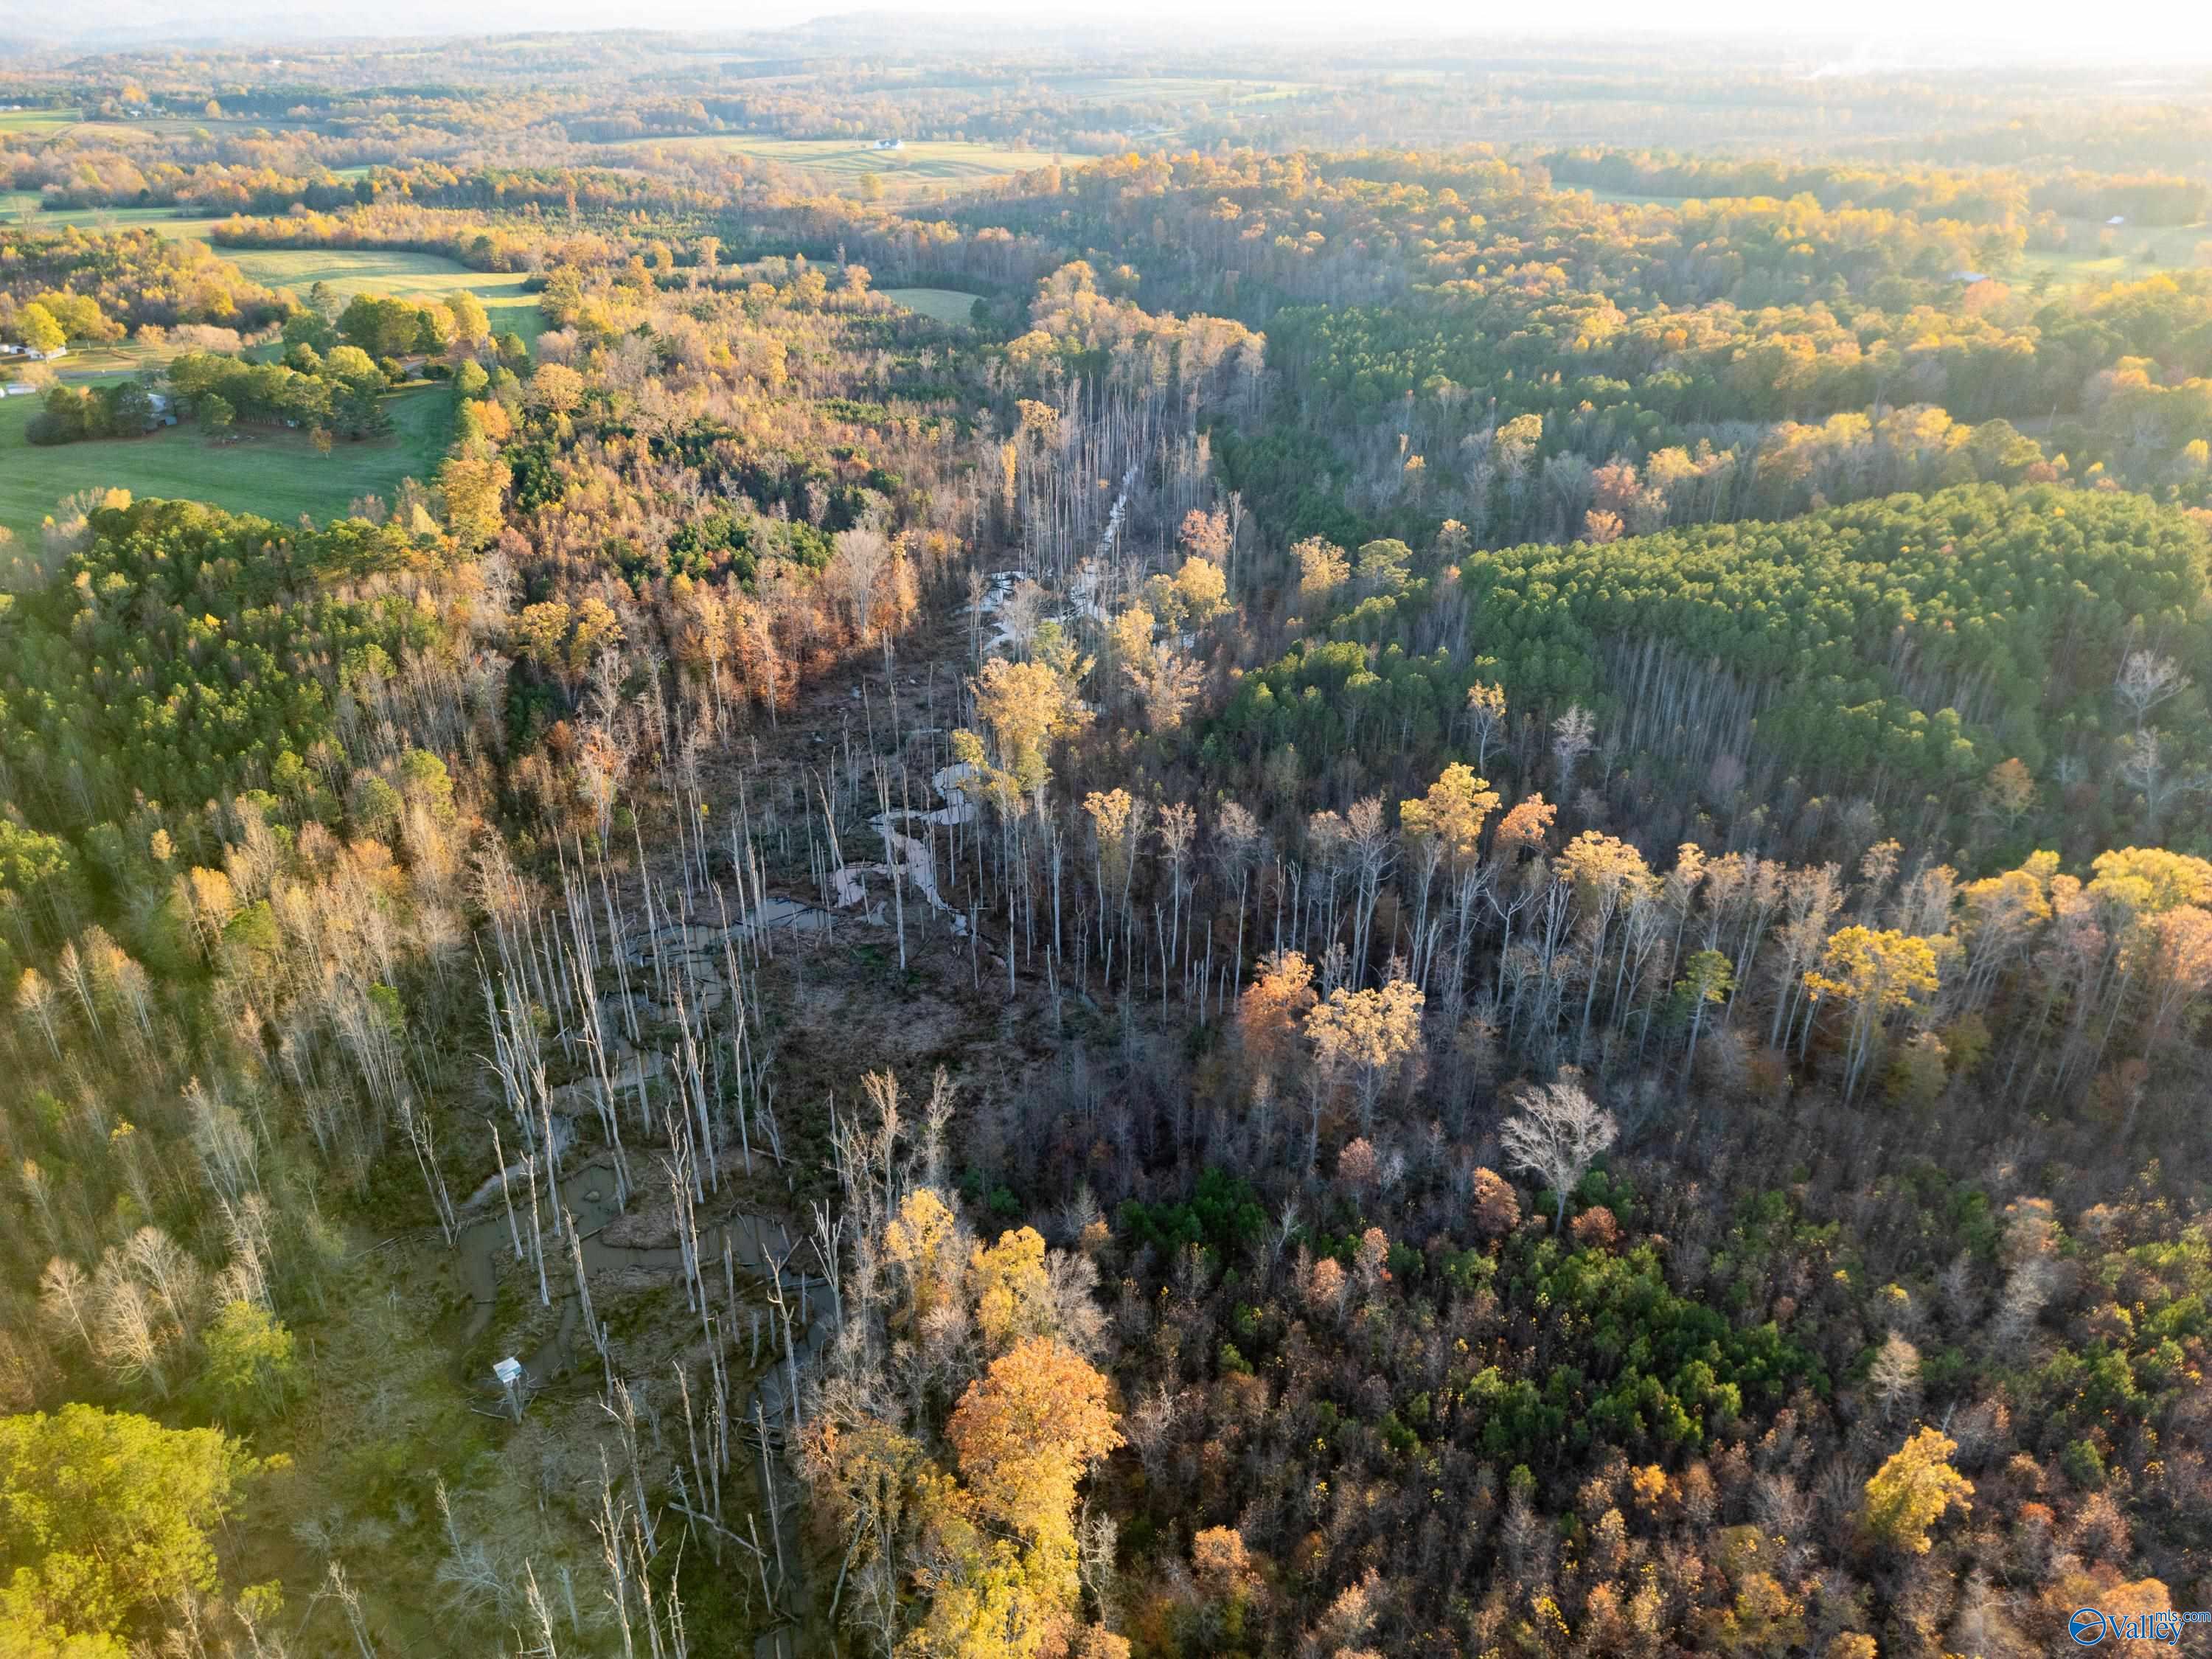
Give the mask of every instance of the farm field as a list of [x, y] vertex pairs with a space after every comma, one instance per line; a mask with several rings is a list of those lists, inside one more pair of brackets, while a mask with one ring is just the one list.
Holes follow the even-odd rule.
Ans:
[[1052, 75], [1040, 78], [1066, 96], [1103, 103], [1171, 99], [1181, 100], [1203, 99], [1228, 106], [1272, 101], [1315, 89], [1312, 82], [1215, 76]]
[[33, 228], [58, 228], [72, 225], [87, 228], [151, 228], [166, 236], [209, 240], [220, 216], [179, 217], [169, 208], [158, 206], [123, 208], [102, 207], [73, 209], [52, 212], [42, 211], [36, 191], [0, 191], [0, 223], [24, 223]]
[[904, 288], [878, 290], [886, 298], [910, 310], [943, 322], [958, 324], [969, 321], [976, 295], [963, 291], [936, 288]]
[[355, 497], [390, 492], [407, 476], [428, 480], [450, 438], [451, 398], [437, 388], [397, 393], [390, 405], [397, 430], [389, 437], [360, 443], [340, 442], [328, 457], [317, 455], [305, 434], [255, 428], [234, 446], [214, 447], [194, 428], [174, 427], [137, 440], [107, 440], [46, 447], [27, 445], [24, 430], [40, 405], [34, 398], [0, 399], [0, 525], [34, 545], [40, 526], [60, 500], [82, 489], [120, 487], [137, 496], [194, 499], [289, 523], [303, 513], [320, 520], [342, 515]]
[[530, 340], [544, 330], [535, 295], [526, 291], [524, 273], [480, 273], [439, 255], [370, 249], [271, 249], [217, 247], [219, 255], [235, 263], [246, 276], [270, 287], [292, 289], [303, 299], [318, 281], [344, 299], [368, 292], [404, 297], [441, 297], [460, 289], [472, 290], [485, 306], [495, 333], [515, 332]]
[[82, 113], [76, 110], [28, 109], [0, 112], [0, 131], [20, 133], [37, 133], [55, 131], [78, 123]]
[[[734, 133], [627, 141], [621, 148], [659, 148], [672, 151], [703, 149], [747, 155], [809, 172], [831, 184], [851, 183], [869, 173], [880, 174], [886, 189], [901, 189], [974, 183], [1044, 167], [1054, 159], [1053, 152], [959, 142], [913, 141], [896, 151], [878, 150], [861, 141], [786, 139], [761, 135]], [[1061, 154], [1063, 165], [1075, 165], [1091, 158]]]
[[2109, 228], [2092, 221], [2069, 218], [2063, 221], [2069, 231], [2069, 247], [2061, 252], [2040, 252], [2031, 247], [2024, 254], [2016, 281], [2030, 280], [2037, 272], [2050, 271], [2057, 287], [2079, 287], [2109, 282], [2136, 280], [2162, 272], [2189, 269], [2196, 264], [2198, 246], [2212, 240], [2212, 225]]
[[1678, 196], [1638, 194], [1610, 191], [1582, 186], [1569, 186], [1589, 195], [1598, 202], [1615, 205], [1679, 207], [1689, 198]]
[[107, 344], [81, 344], [72, 348], [68, 357], [56, 366], [58, 379], [72, 383], [104, 380], [163, 368], [179, 349], [173, 343], [153, 346], [129, 338]]

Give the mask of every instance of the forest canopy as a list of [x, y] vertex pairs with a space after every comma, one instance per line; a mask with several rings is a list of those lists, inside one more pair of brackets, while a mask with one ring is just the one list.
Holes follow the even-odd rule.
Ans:
[[2212, 1054], [2212, 100], [2174, 64], [1884, 67], [1791, 40], [1587, 39], [1164, 41], [1152, 30], [897, 15], [715, 35], [637, 33], [25, 48], [0, 71], [0, 1652], [50, 1659], [864, 1654], [873, 1659], [1642, 1659], [1662, 1654], [2015, 1658], [2212, 1601], [2212, 1174], [2201, 1151]]

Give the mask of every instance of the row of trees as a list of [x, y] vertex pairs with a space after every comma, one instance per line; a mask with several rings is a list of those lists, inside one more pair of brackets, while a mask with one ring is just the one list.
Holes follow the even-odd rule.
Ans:
[[151, 228], [107, 231], [70, 227], [56, 231], [0, 225], [0, 338], [36, 344], [30, 336], [56, 325], [69, 340], [101, 341], [119, 338], [125, 326], [202, 325], [252, 329], [280, 320], [289, 309], [272, 291], [248, 279], [202, 242], [166, 236]]

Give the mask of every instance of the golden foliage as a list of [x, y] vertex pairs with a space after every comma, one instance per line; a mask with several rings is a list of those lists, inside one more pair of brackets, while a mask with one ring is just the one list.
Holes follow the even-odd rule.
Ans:
[[1951, 1506], [1969, 1510], [1973, 1486], [1948, 1463], [1957, 1443], [1938, 1431], [1923, 1427], [1888, 1458], [1866, 1485], [1862, 1519], [1869, 1534], [1880, 1542], [1911, 1553], [1925, 1553], [1931, 1548], [1930, 1529]]
[[975, 1298], [977, 1321], [989, 1350], [1000, 1352], [1020, 1339], [1046, 1334], [1054, 1322], [1050, 1279], [1045, 1266], [1045, 1242], [1033, 1228], [1003, 1232], [995, 1246], [974, 1248], [969, 1259], [969, 1289]]
[[1422, 798], [1401, 802], [1401, 823], [1405, 835], [1418, 846], [1433, 847], [1440, 861], [1454, 870], [1471, 869], [1478, 856], [1480, 838], [1489, 816], [1500, 805], [1500, 797], [1465, 763], [1450, 763]]

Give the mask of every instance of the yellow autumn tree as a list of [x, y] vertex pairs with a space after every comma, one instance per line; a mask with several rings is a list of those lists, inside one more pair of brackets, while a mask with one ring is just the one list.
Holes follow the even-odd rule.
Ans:
[[955, 1299], [960, 1288], [959, 1227], [957, 1219], [935, 1190], [923, 1186], [908, 1193], [885, 1230], [884, 1257], [907, 1284], [907, 1317], [916, 1325], [931, 1312]]
[[1465, 716], [1478, 751], [1476, 768], [1481, 770], [1486, 764], [1487, 748], [1505, 728], [1508, 711], [1506, 696], [1502, 685], [1495, 683], [1478, 683], [1469, 689]]
[[1171, 642], [1156, 644], [1152, 638], [1157, 622], [1152, 611], [1139, 605], [1121, 612], [1107, 628], [1110, 653], [1143, 708], [1149, 728], [1158, 735], [1178, 729], [1203, 678], [1200, 666]]
[[1524, 851], [1540, 851], [1555, 818], [1558, 807], [1546, 801], [1540, 793], [1534, 793], [1519, 802], [1504, 816], [1493, 837], [1493, 857], [1509, 864]]
[[437, 479], [444, 500], [448, 526], [455, 541], [465, 551], [475, 551], [495, 538], [501, 527], [501, 502], [510, 480], [507, 465], [490, 457], [457, 455], [444, 462]]
[[1026, 1227], [1002, 1233], [995, 1246], [974, 1248], [969, 1258], [969, 1286], [975, 1301], [977, 1322], [989, 1352], [1002, 1352], [1019, 1340], [1048, 1333], [1053, 1327], [1052, 1284], [1045, 1265], [1045, 1241], [1033, 1228]]
[[1381, 988], [1352, 992], [1340, 986], [1307, 1013], [1305, 1030], [1324, 1071], [1352, 1070], [1359, 1097], [1363, 1133], [1370, 1127], [1376, 1099], [1401, 1062], [1419, 1047], [1420, 1016], [1426, 999], [1419, 988], [1408, 981], [1395, 980]]
[[1201, 627], [1228, 610], [1228, 579], [1217, 563], [1193, 553], [1175, 574], [1175, 599], [1181, 599], [1183, 619]]
[[1301, 542], [1293, 549], [1300, 565], [1299, 592], [1310, 603], [1325, 601], [1350, 578], [1350, 564], [1344, 549], [1316, 536]]
[[2103, 853], [2092, 861], [2093, 877], [2086, 890], [2094, 900], [2139, 915], [2154, 915], [2183, 904], [2212, 905], [2212, 861], [2160, 848], [2131, 848]]
[[1806, 970], [1803, 981], [1816, 1003], [1832, 1000], [1844, 1008], [1847, 1020], [1845, 1097], [1854, 1094], [1890, 1014], [1922, 1005], [1939, 987], [1936, 941], [1897, 931], [1853, 926], [1840, 930], [1828, 940], [1819, 965]]
[[1639, 852], [1627, 842], [1592, 830], [1577, 836], [1559, 855], [1559, 866], [1573, 883], [1583, 930], [1589, 940], [1588, 975], [1577, 1050], [1587, 1043], [1595, 997], [1614, 921], [1624, 904], [1657, 890], [1659, 884]]
[[1145, 832], [1150, 809], [1136, 801], [1125, 788], [1089, 793], [1084, 800], [1084, 810], [1092, 823], [1094, 871], [1101, 896], [1118, 891], [1125, 922], [1138, 846]]
[[1965, 993], [1968, 1007], [1984, 1001], [1998, 975], [2026, 949], [2035, 930], [2051, 915], [2051, 882], [2057, 869], [2058, 855], [2053, 852], [2037, 852], [2016, 869], [1964, 885], [1960, 890], [1960, 918], [1955, 930], [1966, 952]]
[[1133, 605], [1115, 617], [1106, 630], [1111, 659], [1122, 664], [1125, 672], [1131, 672], [1149, 657], [1157, 623], [1152, 612], [1140, 605]]
[[1869, 1535], [1881, 1544], [1911, 1553], [1926, 1553], [1931, 1548], [1930, 1529], [1951, 1506], [1970, 1511], [1972, 1486], [1948, 1462], [1957, 1443], [1938, 1431], [1923, 1427], [1888, 1459], [1866, 1484], [1861, 1520]]
[[1106, 1401], [1106, 1380], [1072, 1350], [1048, 1338], [1033, 1337], [1018, 1344], [969, 1386], [946, 1427], [961, 1477], [957, 1488], [941, 1476], [923, 1481], [921, 1500], [932, 1544], [923, 1575], [929, 1611], [899, 1650], [915, 1659], [1032, 1659], [1049, 1644], [1063, 1647], [1075, 1638], [1079, 1584], [1074, 1517], [1076, 1488], [1091, 1465], [1123, 1443]]
[[930, 1493], [932, 1468], [922, 1446], [883, 1419], [878, 1403], [841, 1384], [832, 1384], [811, 1413], [797, 1443], [798, 1458], [819, 1513], [850, 1540], [849, 1567], [856, 1584], [875, 1583], [882, 1598], [895, 1604], [896, 1579], [903, 1564], [898, 1552], [918, 1500]]
[[1420, 878], [1415, 932], [1416, 977], [1434, 945], [1429, 924], [1433, 885], [1440, 874], [1445, 878], [1460, 922], [1455, 957], [1463, 962], [1480, 872], [1480, 841], [1490, 816], [1502, 802], [1498, 794], [1466, 763], [1452, 763], [1421, 798], [1401, 801], [1401, 828]]
[[2160, 914], [2151, 925], [2156, 941], [2153, 959], [2153, 983], [2147, 1025], [2153, 1042], [2163, 1043], [2187, 1036], [2205, 1011], [2202, 1000], [2212, 987], [2212, 910], [2185, 904]]
[[1479, 854], [1480, 837], [1490, 815], [1500, 805], [1500, 796], [1466, 763], [1449, 763], [1422, 798], [1401, 802], [1401, 826], [1407, 839], [1453, 870], [1474, 866]]
[[965, 1491], [983, 1516], [1032, 1540], [1063, 1538], [1072, 1545], [1075, 1488], [1091, 1463], [1122, 1444], [1103, 1376], [1076, 1352], [1050, 1338], [1028, 1338], [991, 1364], [982, 1377], [970, 1383], [946, 1426]]
[[1088, 717], [1073, 696], [1071, 680], [1048, 661], [1016, 662], [994, 658], [970, 684], [979, 718], [990, 735], [992, 754], [987, 757], [975, 734], [963, 732], [954, 734], [957, 757], [976, 766], [1003, 810], [1018, 811], [1025, 799], [1040, 807], [1050, 775], [1047, 751], [1052, 739], [1078, 729]]

